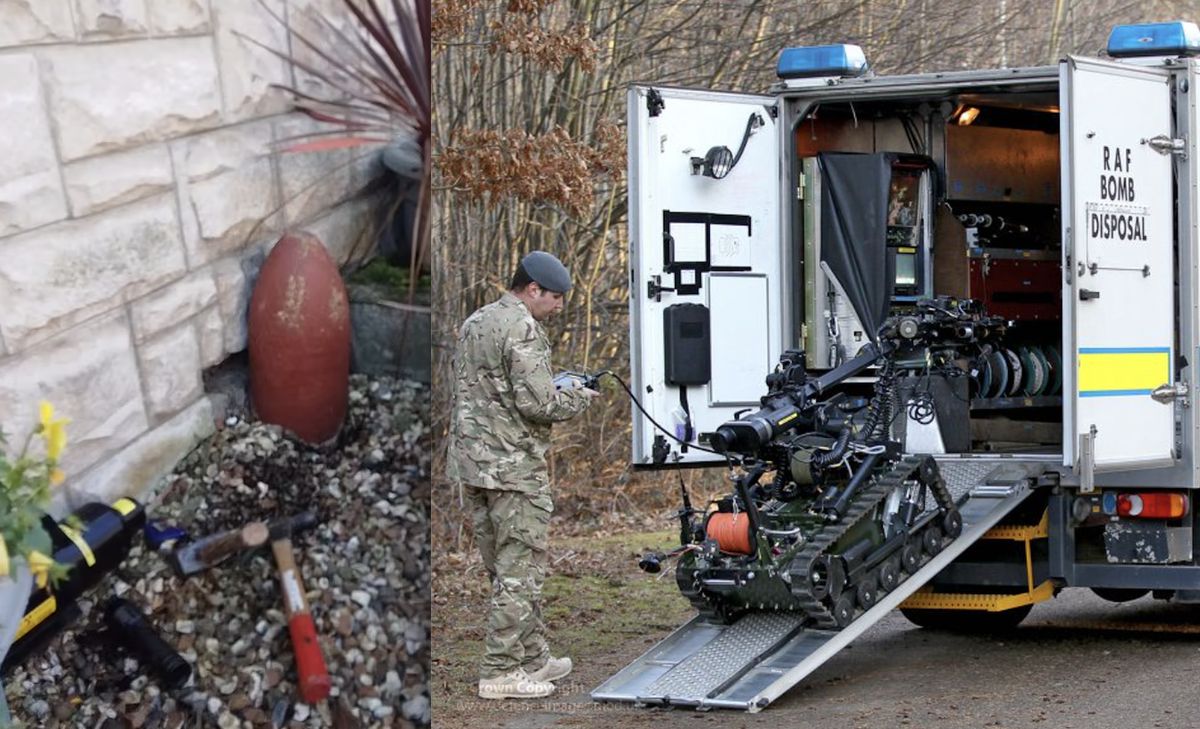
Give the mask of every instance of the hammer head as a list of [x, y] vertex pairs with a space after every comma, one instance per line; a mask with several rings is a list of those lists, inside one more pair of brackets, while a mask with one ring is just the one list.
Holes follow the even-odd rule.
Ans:
[[318, 522], [316, 515], [309, 510], [292, 516], [267, 522], [255, 521], [240, 528], [204, 537], [176, 548], [167, 559], [179, 577], [188, 577], [215, 566], [237, 552], [258, 547], [269, 541], [285, 539], [314, 527]]
[[208, 536], [176, 548], [167, 559], [179, 577], [186, 577], [215, 566], [237, 552], [266, 544], [269, 534], [268, 524], [256, 521], [248, 524], [240, 528]]
[[269, 523], [270, 531], [270, 541], [292, 538], [291, 537], [313, 528], [319, 523], [316, 514], [311, 511], [304, 511], [292, 516], [273, 520]]

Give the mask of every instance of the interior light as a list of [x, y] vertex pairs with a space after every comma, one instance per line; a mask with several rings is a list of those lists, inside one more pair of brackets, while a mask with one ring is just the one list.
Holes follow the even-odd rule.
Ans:
[[971, 106], [964, 108], [958, 116], [957, 124], [961, 126], [966, 126], [972, 124], [978, 116], [980, 112], [980, 108]]

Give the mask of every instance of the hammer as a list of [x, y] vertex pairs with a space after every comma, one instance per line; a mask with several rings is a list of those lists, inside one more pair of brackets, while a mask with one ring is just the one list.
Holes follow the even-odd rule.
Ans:
[[270, 528], [272, 549], [278, 570], [297, 668], [299, 693], [304, 703], [312, 705], [326, 698], [331, 691], [331, 681], [319, 644], [314, 621], [309, 610], [300, 573], [296, 564], [291, 539], [293, 532], [292, 524], [286, 522]]
[[179, 577], [185, 578], [215, 566], [234, 554], [244, 550], [258, 547], [266, 543], [274, 530], [286, 528], [289, 533], [298, 533], [311, 528], [318, 522], [313, 513], [307, 511], [288, 518], [274, 520], [269, 523], [260, 521], [251, 522], [241, 527], [205, 537], [177, 548], [169, 556], [168, 560]]

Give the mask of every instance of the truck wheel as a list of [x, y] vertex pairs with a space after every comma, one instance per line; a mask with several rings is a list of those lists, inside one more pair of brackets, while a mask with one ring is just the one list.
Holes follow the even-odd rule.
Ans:
[[1013, 629], [1028, 616], [1033, 606], [1026, 605], [999, 612], [992, 612], [976, 610], [938, 609], [923, 609], [901, 608], [901, 613], [911, 622], [923, 628], [965, 633], [985, 633], [998, 632]]
[[1150, 592], [1149, 590], [1130, 588], [1107, 588], [1095, 587], [1090, 588], [1095, 595], [1107, 601], [1115, 603], [1122, 603], [1132, 601], [1141, 598]]

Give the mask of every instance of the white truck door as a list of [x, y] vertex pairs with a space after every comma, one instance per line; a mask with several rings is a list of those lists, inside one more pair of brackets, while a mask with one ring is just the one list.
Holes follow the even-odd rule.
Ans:
[[[636, 86], [628, 94], [631, 386], [649, 417], [634, 407], [632, 460], [635, 465], [674, 465], [724, 461], [723, 457], [705, 450], [708, 435], [741, 409], [755, 409], [766, 390], [764, 379], [779, 358], [782, 327], [780, 216], [781, 176], [780, 135], [773, 97]], [[726, 176], [718, 178], [706, 173], [705, 159], [711, 149], [725, 147], [737, 160]]]
[[1173, 382], [1175, 335], [1174, 294], [1172, 154], [1169, 149], [1173, 134], [1170, 78], [1164, 70], [1070, 56], [1061, 65], [1061, 133], [1063, 180], [1064, 342], [1064, 463], [1079, 470], [1085, 490], [1092, 487], [1091, 472], [1170, 466], [1174, 460], [1174, 407], [1151, 398], [1154, 388]]

